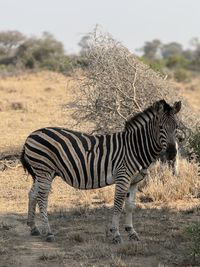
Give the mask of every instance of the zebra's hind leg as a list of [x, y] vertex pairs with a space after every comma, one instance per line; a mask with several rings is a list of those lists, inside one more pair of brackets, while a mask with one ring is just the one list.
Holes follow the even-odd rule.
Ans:
[[31, 230], [31, 235], [36, 236], [40, 235], [40, 233], [36, 225], [35, 224], [35, 215], [37, 200], [38, 188], [38, 184], [36, 180], [33, 184], [31, 189], [29, 193], [29, 199], [28, 212], [28, 216], [27, 225], [30, 226]]
[[126, 213], [125, 222], [125, 229], [128, 233], [129, 237], [129, 240], [134, 240], [139, 241], [139, 237], [136, 231], [134, 230], [132, 220], [132, 214], [135, 207], [135, 198], [137, 190], [137, 184], [133, 184], [135, 185], [131, 185], [128, 191], [125, 202], [125, 209]]
[[37, 203], [38, 203], [41, 216], [43, 224], [42, 234], [45, 236], [46, 236], [46, 241], [51, 242], [55, 240], [55, 238], [51, 231], [48, 219], [47, 209], [48, 203], [48, 196], [51, 188], [52, 178], [50, 175], [46, 175], [46, 177], [37, 177], [38, 181], [38, 190]]

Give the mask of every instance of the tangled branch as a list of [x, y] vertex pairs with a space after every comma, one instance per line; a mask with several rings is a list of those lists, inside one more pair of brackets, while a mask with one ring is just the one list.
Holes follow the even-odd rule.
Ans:
[[124, 122], [131, 116], [143, 110], [159, 99], [164, 99], [171, 104], [175, 101], [182, 100], [183, 106], [180, 119], [186, 126], [181, 128], [183, 133], [188, 128], [192, 128], [196, 123], [197, 118], [192, 115], [191, 109], [187, 102], [179, 95], [173, 84], [166, 80], [167, 76], [163, 77], [152, 70], [120, 43], [113, 38], [109, 33], [103, 33], [97, 27], [94, 32], [90, 34], [88, 49], [84, 54], [85, 60], [88, 64], [88, 67], [79, 83], [79, 99], [76, 100], [76, 108], [73, 117], [79, 123], [87, 121], [92, 122], [95, 127], [95, 132], [103, 133], [107, 133], [122, 129]]

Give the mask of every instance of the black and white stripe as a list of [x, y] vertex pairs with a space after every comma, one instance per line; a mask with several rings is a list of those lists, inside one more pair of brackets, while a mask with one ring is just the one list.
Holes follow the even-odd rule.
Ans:
[[138, 238], [138, 237], [132, 226], [132, 210], [134, 202], [130, 198], [134, 198], [135, 186], [138, 182], [144, 178], [143, 170], [146, 170], [152, 162], [156, 160], [163, 148], [169, 156], [176, 154], [175, 141], [175, 134], [177, 123], [175, 114], [180, 110], [181, 106], [180, 102], [176, 102], [173, 107], [169, 105], [163, 100], [154, 103], [150, 108], [132, 118], [127, 122], [123, 131], [116, 133], [105, 135], [91, 135], [62, 128], [54, 127], [43, 128], [32, 133], [28, 137], [24, 145], [21, 158], [22, 163], [25, 169], [32, 175], [34, 182], [31, 190], [29, 194], [29, 203], [28, 224], [31, 228], [32, 234], [39, 234], [38, 230], [35, 224], [35, 207], [37, 202], [47, 230], [47, 240], [51, 241], [53, 238], [49, 225], [46, 211], [48, 200], [48, 195], [52, 181], [55, 176], [60, 176], [67, 183], [75, 188], [84, 189], [91, 189], [104, 187], [112, 184], [116, 184], [116, 190], [114, 202], [114, 212], [112, 224], [112, 230], [114, 237], [114, 242], [121, 242], [119, 231], [119, 217], [124, 201], [126, 202], [126, 228], [130, 238]]
[[100, 188], [114, 183], [113, 175], [122, 163], [124, 156], [124, 142], [125, 134], [124, 132], [111, 134], [112, 135], [89, 135], [69, 130], [62, 128], [51, 127], [47, 128], [44, 128], [32, 133], [26, 141], [24, 148], [24, 159], [29, 163], [33, 170], [34, 175], [33, 176], [36, 180], [38, 169], [44, 169], [51, 173], [53, 172], [70, 185], [76, 188], [83, 189], [91, 189]]

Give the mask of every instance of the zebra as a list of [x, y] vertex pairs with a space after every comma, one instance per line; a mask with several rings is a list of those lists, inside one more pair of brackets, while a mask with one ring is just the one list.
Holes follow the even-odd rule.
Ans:
[[38, 204], [45, 232], [46, 240], [50, 242], [56, 240], [49, 224], [47, 213], [48, 196], [54, 176], [59, 176], [68, 184], [73, 187], [84, 190], [99, 188], [115, 184], [115, 188], [114, 203], [111, 228], [109, 228], [113, 239], [113, 243], [121, 243], [122, 240], [119, 229], [119, 224], [121, 212], [125, 203], [125, 229], [130, 240], [140, 240], [139, 236], [133, 227], [132, 216], [133, 210], [135, 206], [135, 196], [137, 189], [137, 185], [146, 175], [146, 171], [150, 164], [156, 160], [162, 150], [165, 150], [168, 157], [175, 157], [177, 152], [175, 138], [175, 133], [178, 126], [177, 114], [181, 108], [181, 101], [175, 103], [171, 107], [164, 99], [155, 102], [149, 107], [131, 118], [126, 122], [123, 130], [112, 134], [102, 134], [91, 135], [63, 128], [55, 127], [49, 127], [40, 129], [33, 132], [28, 136], [23, 147], [21, 155], [21, 162], [24, 168], [33, 178], [33, 184], [29, 193], [28, 217], [27, 224], [30, 228], [32, 235], [39, 235], [40, 233], [35, 223], [35, 215], [36, 205]]

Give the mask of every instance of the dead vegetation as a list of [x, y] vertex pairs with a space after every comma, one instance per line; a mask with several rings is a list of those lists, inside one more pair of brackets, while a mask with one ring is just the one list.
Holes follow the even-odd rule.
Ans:
[[[70, 111], [63, 113], [62, 106], [67, 102], [73, 100], [73, 93], [72, 86], [74, 83], [71, 79], [60, 74], [49, 72], [40, 72], [42, 73], [28, 74], [24, 74], [20, 76], [3, 78], [0, 79], [0, 127], [1, 131], [0, 140], [0, 154], [6, 154], [19, 153], [24, 142], [28, 134], [34, 130], [51, 125], [58, 126], [69, 125], [69, 120], [71, 123], [70, 115], [69, 117]], [[52, 90], [46, 90], [46, 88], [52, 88]]]
[[158, 201], [167, 202], [173, 201], [181, 199], [188, 199], [192, 198], [199, 197], [200, 189], [200, 180], [198, 174], [198, 165], [195, 163], [190, 163], [184, 159], [179, 159], [179, 172], [177, 176], [172, 175], [172, 171], [167, 166], [160, 163], [161, 162], [156, 162], [150, 169], [149, 174], [145, 182], [145, 186], [142, 190], [145, 196], [146, 197], [154, 201]]
[[[199, 266], [199, 258], [196, 259], [196, 263], [192, 263], [192, 241], [185, 233], [186, 226], [199, 222], [200, 200], [197, 195], [199, 180], [196, 165], [181, 160], [180, 174], [174, 179], [169, 170], [164, 170], [159, 173], [159, 164], [152, 167], [149, 178], [150, 180], [138, 195], [136, 208], [134, 216], [134, 225], [141, 238], [141, 243], [130, 244], [127, 240], [127, 236], [123, 228], [123, 221], [121, 226], [124, 243], [118, 247], [112, 245], [110, 239], [106, 235], [107, 226], [111, 218], [114, 190], [114, 186], [92, 191], [79, 191], [68, 186], [58, 178], [54, 180], [49, 200], [49, 218], [57, 241], [53, 244], [47, 244], [39, 237], [31, 237], [26, 225], [28, 193], [32, 183], [31, 177], [27, 177], [17, 161], [18, 153], [26, 137], [32, 130], [49, 125], [60, 126], [72, 124], [70, 115], [71, 109], [67, 113], [63, 112], [62, 107], [67, 102], [72, 102], [78, 91], [71, 90], [75, 83], [61, 75], [43, 72], [19, 77], [12, 77], [0, 80], [0, 87], [5, 89], [0, 91], [1, 101], [4, 106], [12, 102], [21, 102], [27, 108], [25, 111], [8, 109], [2, 110], [0, 123], [1, 131], [0, 142], [2, 171], [0, 173], [0, 266], [8, 267], [31, 266], [46, 266], [50, 267], [57, 266], [88, 267], [97, 266], [117, 267], [148, 266]], [[8, 93], [6, 88], [14, 88], [15, 90]], [[53, 88], [53, 90], [45, 90], [45, 88]], [[41, 224], [39, 216], [37, 224]], [[87, 125], [83, 129], [88, 130]], [[146, 198], [146, 202], [142, 201]]]
[[[123, 228], [124, 220], [121, 226], [124, 243], [118, 246], [113, 245], [110, 238], [106, 236], [106, 228], [108, 223], [108, 219], [111, 218], [112, 210], [104, 204], [93, 204], [86, 210], [80, 214], [75, 214], [74, 210], [78, 204], [76, 198], [77, 192], [57, 180], [53, 186], [53, 190], [50, 196], [49, 218], [56, 236], [56, 242], [53, 244], [47, 244], [39, 237], [31, 237], [26, 226], [26, 214], [15, 212], [11, 214], [0, 215], [0, 221], [3, 217], [3, 225], [0, 229], [1, 239], [0, 247], [2, 251], [1, 258], [1, 262], [6, 263], [6, 266], [33, 266], [33, 264], [37, 266], [70, 266], [75, 267], [110, 266], [153, 266], [163, 265], [172, 266], [192, 266], [192, 259], [190, 255], [192, 246], [192, 241], [185, 232], [186, 226], [196, 223], [199, 213], [198, 209], [192, 213], [185, 212], [180, 208], [179, 212], [159, 206], [155, 207], [148, 204], [139, 204], [134, 214], [134, 225], [141, 237], [141, 241], [132, 243], [128, 241], [127, 236]], [[68, 201], [68, 208], [60, 213], [59, 209], [64, 203], [53, 201], [62, 196], [65, 192], [65, 201]], [[59, 188], [65, 191], [59, 192]], [[188, 205], [184, 202], [185, 208]], [[196, 263], [198, 267], [198, 257]], [[14, 242], [9, 241], [14, 240]]]
[[121, 130], [124, 126], [124, 122], [130, 117], [146, 108], [156, 101], [164, 98], [168, 102], [172, 104], [176, 100], [182, 100], [183, 107], [180, 118], [182, 127], [184, 125], [190, 128], [194, 128], [199, 118], [192, 113], [191, 107], [188, 103], [178, 92], [175, 88], [175, 84], [166, 81], [167, 77], [155, 72], [148, 66], [144, 64], [126, 48], [122, 44], [117, 41], [108, 33], [103, 33], [98, 27], [90, 35], [88, 43], [88, 49], [85, 54], [85, 59], [88, 63], [88, 67], [81, 78], [78, 76], [80, 90], [80, 94], [75, 103], [74, 112], [73, 116], [78, 123], [81, 123], [89, 121], [95, 124], [95, 132], [113, 132], [117, 130]]

